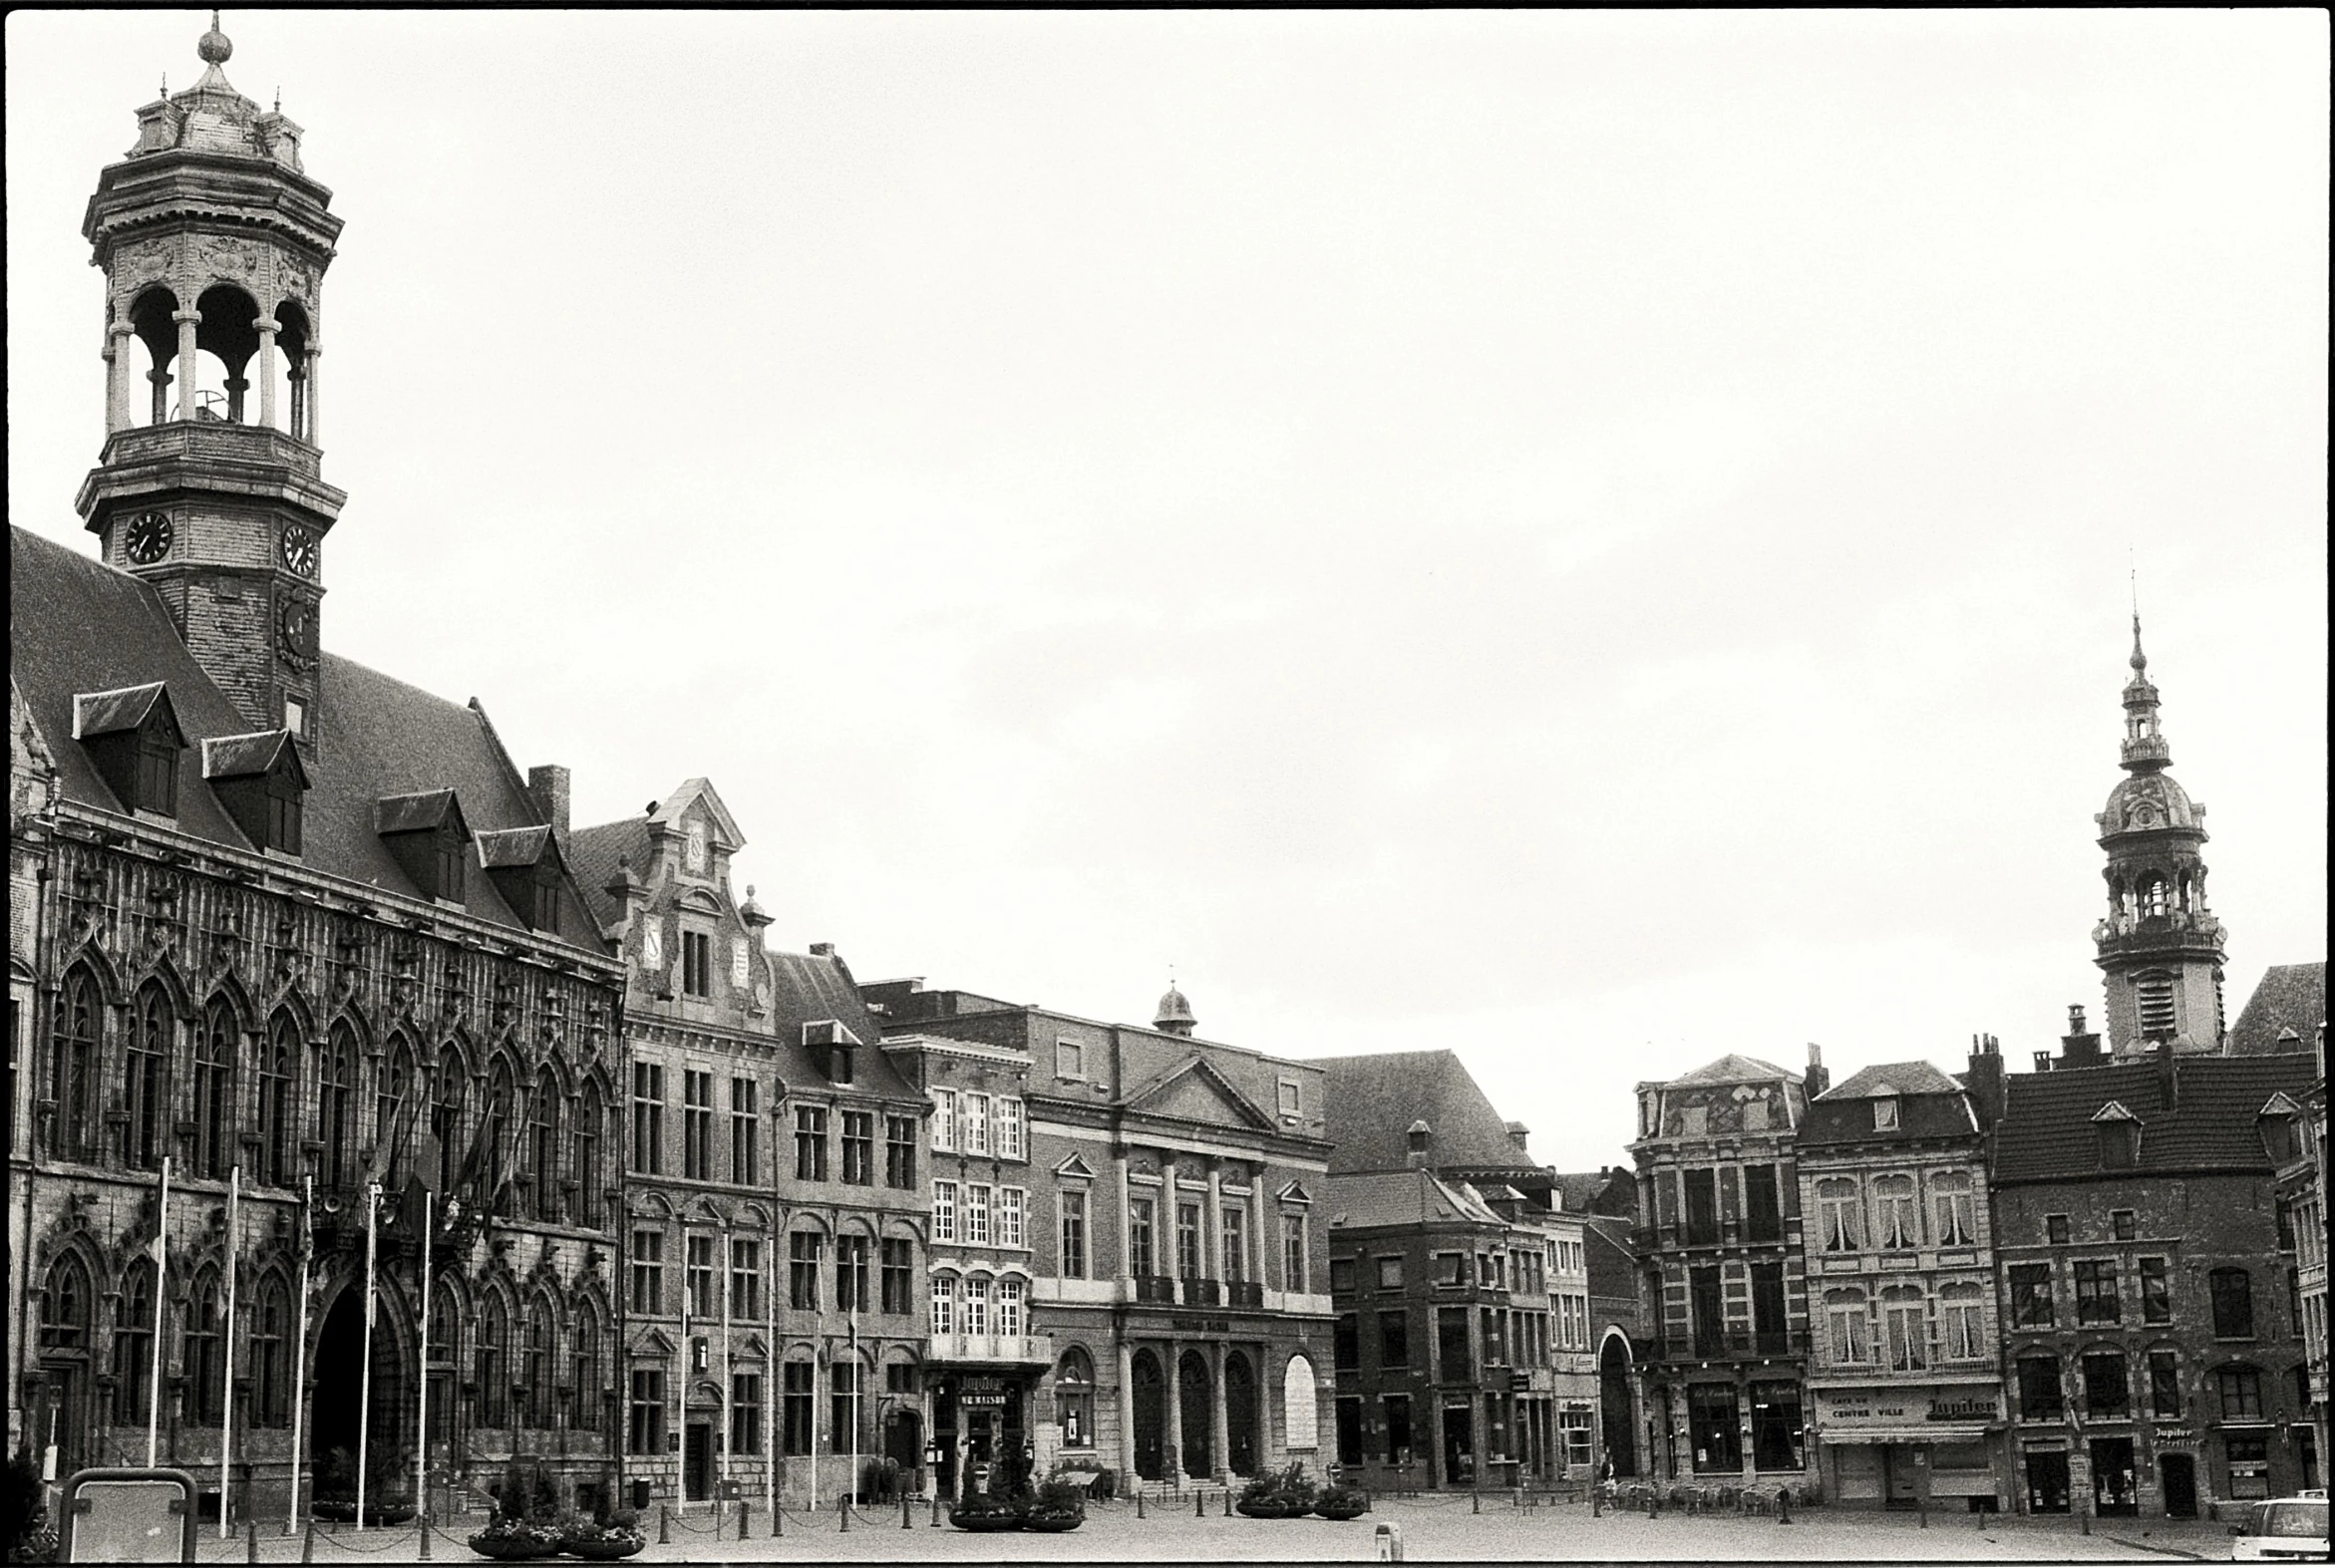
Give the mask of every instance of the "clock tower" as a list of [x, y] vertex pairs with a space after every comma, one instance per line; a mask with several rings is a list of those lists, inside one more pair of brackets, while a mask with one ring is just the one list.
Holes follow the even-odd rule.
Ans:
[[2126, 1058], [2168, 1040], [2177, 1052], [2218, 1053], [2223, 1045], [2222, 995], [2225, 931], [2205, 902], [2203, 803], [2193, 801], [2168, 772], [2170, 748], [2158, 727], [2159, 692], [2150, 680], [2136, 615], [2130, 679], [2122, 694], [2127, 723], [2121, 762], [2129, 777], [2116, 785], [2097, 821], [2106, 855], [2110, 913], [2095, 927], [2096, 961], [2104, 972], [2110, 1040], [2115, 1054]]
[[317, 745], [321, 691], [318, 632], [323, 545], [346, 497], [319, 477], [320, 285], [343, 221], [329, 212], [330, 191], [302, 171], [299, 126], [239, 95], [221, 72], [233, 50], [214, 18], [196, 49], [206, 69], [192, 87], [140, 109], [138, 145], [102, 171], [82, 227], [106, 280], [107, 438], [75, 501], [106, 562], [153, 583], [196, 659], [255, 731], [292, 730], [307, 749]]

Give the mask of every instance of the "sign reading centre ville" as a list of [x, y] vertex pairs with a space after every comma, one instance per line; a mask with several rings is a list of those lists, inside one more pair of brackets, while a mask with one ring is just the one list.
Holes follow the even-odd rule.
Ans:
[[1817, 1419], [1829, 1430], [1845, 1434], [1867, 1428], [1902, 1428], [1927, 1425], [1982, 1425], [2001, 1419], [1999, 1391], [1974, 1385], [1948, 1389], [1922, 1388], [1816, 1391]]

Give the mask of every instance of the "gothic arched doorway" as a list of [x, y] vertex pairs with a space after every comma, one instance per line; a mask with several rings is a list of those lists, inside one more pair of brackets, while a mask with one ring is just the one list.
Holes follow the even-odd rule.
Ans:
[[1635, 1477], [1638, 1473], [1633, 1422], [1629, 1351], [1622, 1336], [1609, 1333], [1602, 1346], [1599, 1361], [1600, 1401], [1602, 1439], [1616, 1477]]
[[1132, 1359], [1134, 1439], [1137, 1475], [1147, 1479], [1165, 1479], [1163, 1446], [1165, 1422], [1164, 1379], [1158, 1360], [1150, 1350], [1138, 1350]]
[[1213, 1471], [1213, 1413], [1212, 1383], [1205, 1360], [1195, 1351], [1185, 1351], [1178, 1367], [1178, 1393], [1183, 1442], [1182, 1473], [1194, 1476], [1207, 1476]]
[[1258, 1408], [1255, 1376], [1247, 1358], [1237, 1351], [1226, 1355], [1224, 1368], [1227, 1463], [1231, 1473], [1251, 1477], [1257, 1471], [1257, 1449]]
[[369, 1404], [369, 1436], [366, 1455], [368, 1510], [393, 1498], [411, 1499], [413, 1483], [411, 1387], [406, 1371], [404, 1343], [385, 1292], [377, 1304], [369, 1397], [365, 1388], [365, 1294], [361, 1280], [342, 1288], [323, 1320], [317, 1336], [309, 1391], [315, 1494], [321, 1499], [342, 1497], [354, 1501], [361, 1411]]

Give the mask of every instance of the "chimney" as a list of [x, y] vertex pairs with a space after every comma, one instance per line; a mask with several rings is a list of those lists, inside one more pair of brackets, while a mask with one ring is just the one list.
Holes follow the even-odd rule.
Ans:
[[1510, 1120], [1505, 1123], [1506, 1133], [1513, 1147], [1521, 1154], [1527, 1150], [1528, 1128], [1522, 1121]]
[[539, 813], [552, 827], [554, 839], [563, 859], [569, 848], [571, 776], [568, 768], [556, 765], [544, 765], [530, 769], [527, 778], [527, 791]]
[[1990, 1035], [1974, 1035], [1966, 1082], [1973, 1108], [1981, 1130], [1990, 1129], [2003, 1113], [2005, 1099], [2003, 1067], [1998, 1041]]
[[1821, 1046], [1816, 1043], [1808, 1043], [1808, 1065], [1804, 1078], [1804, 1091], [1807, 1097], [1812, 1099], [1823, 1094], [1830, 1086], [1830, 1076], [1822, 1061]]
[[2069, 1006], [2069, 1033], [2063, 1037], [2060, 1065], [2069, 1068], [2080, 1068], [2098, 1066], [2102, 1059], [2099, 1034], [2087, 1031], [2085, 1011], [2081, 1004]]
[[1407, 1162], [1411, 1167], [1425, 1169], [1429, 1162], [1429, 1148], [1431, 1137], [1431, 1127], [1424, 1118], [1413, 1121], [1407, 1131]]
[[2033, 1052], [2034, 1073], [2047, 1073], [2053, 1070], [2054, 1059], [2051, 1053], [2044, 1051]]

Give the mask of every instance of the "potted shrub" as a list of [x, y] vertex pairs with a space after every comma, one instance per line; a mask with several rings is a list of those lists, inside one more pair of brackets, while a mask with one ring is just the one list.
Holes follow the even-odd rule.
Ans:
[[949, 1509], [949, 1520], [956, 1528], [980, 1532], [1013, 1530], [1021, 1527], [1023, 1508], [1017, 1500], [987, 1492], [979, 1492], [968, 1495]]
[[1293, 1461], [1285, 1470], [1264, 1472], [1247, 1482], [1235, 1504], [1236, 1511], [1251, 1518], [1286, 1518], [1303, 1516], [1312, 1510], [1316, 1499], [1316, 1484], [1304, 1475], [1302, 1461]]
[[563, 1531], [548, 1507], [552, 1493], [548, 1477], [538, 1460], [530, 1466], [514, 1458], [506, 1469], [494, 1515], [485, 1527], [468, 1538], [470, 1547], [483, 1556], [507, 1560], [553, 1555], [561, 1550]]
[[1368, 1496], [1361, 1488], [1343, 1483], [1334, 1483], [1321, 1489], [1312, 1510], [1321, 1517], [1336, 1520], [1351, 1520], [1368, 1511]]
[[563, 1553], [591, 1560], [615, 1560], [635, 1555], [645, 1547], [645, 1534], [638, 1526], [637, 1512], [629, 1508], [610, 1510], [603, 1500], [592, 1518], [570, 1518], [562, 1529], [559, 1548]]
[[1087, 1489], [1075, 1480], [1055, 1478], [1047, 1481], [1027, 1507], [1022, 1518], [1022, 1528], [1034, 1531], [1057, 1533], [1078, 1528], [1084, 1521]]

